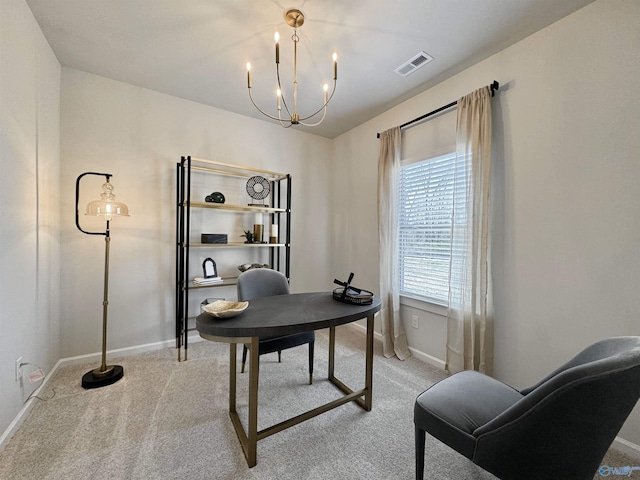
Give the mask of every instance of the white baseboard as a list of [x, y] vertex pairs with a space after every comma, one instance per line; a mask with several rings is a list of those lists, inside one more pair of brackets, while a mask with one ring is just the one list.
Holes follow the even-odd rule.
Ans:
[[[35, 405], [36, 395], [42, 391], [57, 370], [63, 366], [73, 365], [101, 360], [101, 352], [60, 359], [46, 376], [41, 386], [37, 388], [11, 423], [0, 437], [0, 452], [4, 449], [12, 437], [27, 417]], [[168, 347], [175, 346], [175, 340], [163, 341], [108, 351], [107, 356], [112, 358], [133, 355]], [[611, 446], [617, 450], [633, 458], [640, 459], [640, 446], [617, 436]], [[419, 360], [444, 370], [445, 365], [444, 361], [414, 348], [409, 347], [410, 352]], [[348, 325], [365, 333], [366, 327], [355, 322]], [[193, 335], [188, 338], [189, 343], [199, 342], [203, 340], [199, 335]], [[381, 342], [382, 336], [379, 332], [374, 332], [374, 337]]]
[[45, 387], [53, 376], [61, 364], [60, 359], [54, 366], [47, 376], [45, 376], [41, 385], [32, 393], [30, 398], [24, 404], [22, 408], [14, 419], [0, 437], [0, 453], [6, 446], [12, 437], [17, 431], [29, 414], [35, 405], [37, 398], [35, 398]]
[[[27, 417], [35, 405], [37, 395], [42, 391], [58, 369], [65, 366], [75, 365], [87, 363], [100, 363], [102, 354], [99, 352], [89, 354], [64, 358], [59, 360], [45, 377], [42, 385], [35, 390], [30, 398], [24, 405], [17, 415], [0, 437], [0, 451], [4, 450], [12, 437]], [[161, 349], [163, 348], [175, 346], [175, 340], [157, 342], [107, 351], [107, 358], [123, 357]], [[189, 336], [188, 343], [194, 343], [203, 340], [198, 334]]]
[[620, 437], [616, 437], [612, 445], [613, 448], [631, 457], [640, 461], [640, 445], [635, 444]]
[[[445, 361], [438, 358], [425, 353], [412, 347], [408, 347], [413, 357], [414, 355], [417, 359], [424, 362], [443, 370], [445, 369]], [[366, 333], [366, 326], [354, 322], [354, 323], [348, 324]], [[382, 340], [382, 334], [376, 331], [373, 336], [377, 339]]]
[[[144, 353], [149, 351], [153, 351], [169, 347], [175, 347], [175, 339], [151, 343], [107, 351], [107, 358], [122, 357]], [[75, 365], [84, 363], [97, 362], [101, 362], [101, 352], [95, 352], [95, 353], [65, 358], [60, 360], [61, 366]], [[188, 337], [188, 343], [199, 342], [203, 339], [198, 335], [194, 335]]]
[[[640, 461], [640, 446], [620, 437], [616, 437], [612, 444], [613, 448], [631, 457]], [[445, 371], [445, 361], [416, 349], [412, 347], [409, 347], [410, 352], [415, 358]], [[355, 323], [348, 324], [366, 333], [366, 326], [353, 322]], [[378, 332], [374, 332], [375, 338], [381, 340], [383, 336]]]
[[412, 347], [408, 347], [412, 355], [413, 356], [422, 361], [438, 368], [445, 371], [445, 366], [446, 362], [438, 358], [425, 353]]

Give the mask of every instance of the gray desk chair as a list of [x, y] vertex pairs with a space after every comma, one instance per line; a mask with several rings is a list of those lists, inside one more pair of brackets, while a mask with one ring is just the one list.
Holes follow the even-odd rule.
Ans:
[[[276, 295], [290, 294], [289, 285], [286, 277], [280, 272], [265, 268], [259, 268], [246, 271], [240, 274], [237, 281], [237, 293], [238, 301], [250, 301], [251, 299]], [[259, 355], [278, 351], [278, 361], [281, 362], [281, 351], [290, 348], [309, 343], [309, 385], [313, 380], [313, 366], [315, 331], [311, 331], [288, 335], [262, 338], [259, 339]], [[247, 354], [247, 344], [243, 348], [241, 372], [244, 372]]]
[[518, 391], [492, 378], [474, 371], [459, 372], [437, 383], [417, 397], [414, 409], [416, 448], [416, 478], [422, 480], [424, 471], [425, 431], [465, 456], [484, 469], [503, 479], [593, 479], [603, 457], [640, 396], [640, 337], [618, 337], [601, 341], [589, 347], [534, 386]]

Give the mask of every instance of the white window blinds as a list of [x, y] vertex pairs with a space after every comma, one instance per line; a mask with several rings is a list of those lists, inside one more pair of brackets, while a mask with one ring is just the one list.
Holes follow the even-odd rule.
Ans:
[[449, 275], [451, 244], [451, 225], [453, 202], [453, 191], [456, 154], [453, 153], [401, 166], [400, 172], [399, 227], [399, 256], [400, 294], [435, 303], [446, 305], [448, 301]]

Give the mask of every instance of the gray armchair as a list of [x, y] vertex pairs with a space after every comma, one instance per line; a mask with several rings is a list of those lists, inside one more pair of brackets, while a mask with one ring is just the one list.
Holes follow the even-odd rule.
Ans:
[[[237, 281], [237, 293], [238, 301], [250, 301], [251, 299], [276, 295], [290, 294], [289, 285], [286, 276], [277, 271], [265, 268], [247, 270], [240, 274]], [[282, 336], [259, 338], [259, 355], [278, 351], [278, 361], [281, 362], [281, 351], [290, 348], [309, 343], [309, 384], [313, 383], [313, 367], [315, 331], [300, 333]], [[244, 372], [247, 354], [247, 344], [243, 348], [241, 372]]]
[[501, 479], [593, 479], [601, 461], [640, 396], [640, 337], [617, 337], [595, 343], [532, 387], [519, 391], [492, 378], [473, 371], [459, 372], [435, 384], [417, 397], [414, 409], [416, 448], [416, 479], [423, 479], [424, 467], [425, 431]]

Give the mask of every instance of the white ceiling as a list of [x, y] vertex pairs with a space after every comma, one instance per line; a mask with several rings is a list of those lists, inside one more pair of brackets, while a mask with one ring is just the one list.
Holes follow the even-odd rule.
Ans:
[[[338, 135], [554, 22], [594, 0], [282, 0], [26, 0], [61, 64], [70, 67], [226, 110], [269, 121], [254, 108], [248, 97], [245, 62], [252, 62], [252, 92], [260, 107], [275, 115], [275, 77], [273, 32], [280, 32], [281, 73], [285, 95], [292, 94], [292, 28], [285, 24], [283, 13], [287, 8], [299, 8], [305, 13], [305, 24], [299, 29], [298, 66], [298, 111], [302, 117], [320, 107], [322, 102], [321, 84], [332, 79], [331, 52], [338, 51], [338, 86], [324, 122], [316, 128], [293, 127], [330, 138]], [[434, 60], [407, 77], [398, 76], [393, 70], [421, 51], [429, 53]]]

